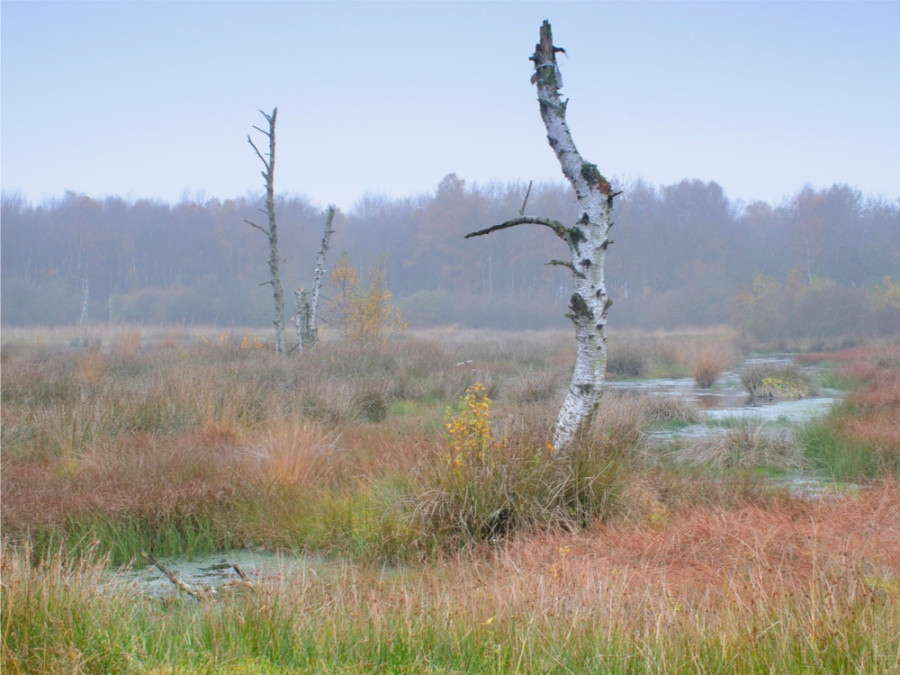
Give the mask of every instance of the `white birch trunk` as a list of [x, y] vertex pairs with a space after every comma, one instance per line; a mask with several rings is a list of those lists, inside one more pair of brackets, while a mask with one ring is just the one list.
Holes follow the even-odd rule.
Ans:
[[563, 173], [575, 189], [579, 216], [571, 228], [546, 218], [521, 216], [513, 220], [467, 235], [472, 237], [521, 224], [540, 224], [550, 228], [567, 243], [571, 254], [571, 262], [554, 261], [550, 263], [567, 267], [573, 275], [573, 286], [568, 315], [576, 329], [577, 355], [573, 376], [567, 395], [558, 415], [552, 443], [560, 458], [569, 455], [577, 438], [591, 423], [600, 401], [605, 375], [607, 356], [607, 313], [611, 303], [606, 290], [604, 272], [606, 247], [612, 242], [608, 239], [614, 195], [609, 183], [594, 165], [584, 160], [575, 146], [565, 118], [567, 102], [559, 100], [562, 81], [555, 54], [563, 49], [553, 47], [550, 23], [544, 21], [540, 31], [540, 42], [531, 58], [536, 69], [531, 82], [537, 85], [538, 101], [550, 144], [557, 156]]
[[315, 269], [311, 301], [309, 308], [309, 336], [310, 348], [316, 348], [318, 341], [317, 312], [322, 282], [325, 272], [325, 260], [331, 237], [333, 233], [332, 224], [337, 209], [333, 204], [328, 207], [322, 242]]
[[82, 303], [81, 316], [80, 314], [79, 326], [83, 326], [86, 322], [88, 314], [89, 288], [89, 280], [86, 278], [82, 278], [81, 287]]
[[295, 299], [295, 312], [292, 318], [296, 326], [298, 351], [302, 353], [305, 348], [309, 346], [309, 303], [305, 289], [294, 289]]

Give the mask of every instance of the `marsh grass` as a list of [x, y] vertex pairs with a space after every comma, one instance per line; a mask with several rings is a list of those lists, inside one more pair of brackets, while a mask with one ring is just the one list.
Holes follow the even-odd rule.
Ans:
[[2, 667], [6, 673], [176, 672], [548, 672], [679, 673], [687, 662], [692, 672], [895, 672], [900, 665], [900, 544], [892, 534], [899, 505], [897, 483], [885, 483], [862, 495], [842, 500], [733, 503], [732, 508], [673, 505], [666, 517], [653, 523], [612, 520], [584, 532], [525, 535], [488, 550], [474, 549], [391, 572], [367, 565], [343, 564], [326, 575], [294, 569], [272, 577], [253, 579], [253, 587], [220, 593], [217, 599], [198, 602], [185, 597], [147, 598], [126, 587], [112, 585], [111, 571], [104, 559], [88, 556], [77, 560], [51, 553], [34, 566], [26, 552], [3, 548]]
[[[643, 461], [642, 448], [648, 429], [695, 419], [696, 408], [662, 398], [607, 394], [592, 429], [566, 466], [546, 447], [561, 385], [569, 380], [574, 355], [568, 333], [417, 333], [375, 350], [324, 342], [315, 354], [278, 360], [269, 349], [241, 348], [244, 331], [129, 328], [105, 331], [3, 333], [2, 508], [2, 669], [4, 673], [209, 672], [648, 672], [889, 672], [898, 670], [900, 552], [895, 534], [900, 490], [889, 478], [856, 496], [809, 503], [754, 481], [749, 471], [712, 472]], [[204, 602], [181, 597], [152, 598], [114, 582], [117, 564], [129, 562], [141, 547], [157, 555], [198, 555], [232, 546], [312, 553], [331, 561], [331, 573], [291, 570]], [[828, 433], [851, 449], [863, 445], [883, 470], [895, 453], [896, 389], [884, 373], [894, 357], [856, 355], [851, 376], [873, 385], [855, 395]], [[493, 402], [487, 445], [469, 445], [459, 481], [445, 413], [477, 381]], [[698, 345], [726, 337], [638, 335], [667, 347], [650, 361], [648, 373], [689, 371]]]
[[617, 501], [623, 448], [614, 448], [602, 435], [592, 434], [581, 440], [569, 456], [558, 457], [548, 439], [552, 436], [550, 419], [546, 412], [533, 412], [505, 425], [503, 435], [492, 433], [490, 415], [491, 401], [477, 385], [470, 388], [457, 410], [448, 415], [446, 439], [427, 455], [416, 473], [417, 478], [405, 500], [407, 511], [425, 543], [450, 550], [485, 541], [496, 541], [516, 531], [535, 527], [572, 529], [604, 516]]
[[869, 349], [859, 348], [831, 355], [832, 359], [838, 363], [837, 376], [847, 382], [856, 383], [856, 388], [825, 417], [808, 424], [801, 432], [800, 437], [805, 447], [807, 456], [820, 468], [843, 480], [869, 480], [883, 473], [900, 475], [900, 364], [900, 347], [878, 347]]
[[676, 462], [722, 469], [774, 468], [781, 469], [801, 469], [808, 465], [803, 455], [803, 449], [789, 430], [773, 428], [769, 425], [751, 420], [743, 420], [728, 428], [708, 434], [690, 443], [677, 448], [673, 453], [673, 458]]

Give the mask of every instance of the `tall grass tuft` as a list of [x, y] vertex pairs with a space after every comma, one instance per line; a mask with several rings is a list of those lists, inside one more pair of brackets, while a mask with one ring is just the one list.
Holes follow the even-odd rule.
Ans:
[[743, 469], [761, 467], [784, 469], [797, 469], [806, 467], [802, 448], [789, 431], [782, 429], [771, 429], [763, 423], [750, 420], [743, 420], [736, 426], [728, 429], [713, 431], [674, 451], [674, 459], [681, 463], [725, 469]]
[[718, 381], [725, 369], [733, 358], [724, 349], [704, 348], [697, 351], [694, 357], [693, 372], [693, 377], [698, 387], [706, 389], [711, 387]]
[[407, 507], [425, 545], [451, 549], [469, 543], [499, 538], [514, 530], [537, 525], [548, 527], [569, 527], [581, 525], [603, 514], [615, 499], [620, 462], [608, 445], [595, 439], [585, 439], [569, 457], [558, 459], [548, 441], [550, 428], [546, 418], [532, 418], [507, 429], [508, 435], [498, 439], [492, 434], [490, 414], [492, 402], [481, 384], [469, 388], [455, 410], [448, 410], [445, 439], [424, 462], [407, 501]]

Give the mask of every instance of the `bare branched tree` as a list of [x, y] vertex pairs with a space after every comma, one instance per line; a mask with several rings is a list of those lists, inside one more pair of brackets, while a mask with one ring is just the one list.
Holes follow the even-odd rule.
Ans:
[[260, 112], [268, 123], [268, 131], [255, 126], [253, 128], [262, 133], [268, 138], [269, 152], [264, 156], [248, 134], [247, 140], [264, 166], [263, 176], [266, 188], [265, 209], [260, 211], [267, 215], [268, 227], [263, 227], [249, 220], [245, 220], [248, 224], [261, 231], [267, 236], [270, 249], [269, 262], [270, 278], [259, 285], [271, 285], [273, 289], [274, 305], [274, 321], [276, 336], [276, 354], [285, 353], [285, 329], [283, 288], [280, 279], [277, 229], [274, 202], [275, 136], [277, 112], [277, 106], [270, 115], [261, 110]]
[[553, 45], [551, 27], [545, 20], [540, 30], [540, 40], [531, 58], [535, 69], [531, 82], [536, 85], [541, 116], [547, 131], [549, 143], [557, 157], [563, 173], [575, 190], [579, 216], [575, 224], [569, 227], [549, 218], [522, 215], [509, 221], [466, 235], [468, 239], [523, 224], [535, 224], [547, 227], [567, 244], [571, 254], [571, 261], [552, 260], [549, 264], [567, 267], [573, 276], [573, 287], [568, 316], [576, 326], [577, 356], [572, 380], [554, 429], [553, 445], [561, 458], [570, 453], [576, 439], [592, 422], [601, 398], [607, 359], [607, 313], [611, 303], [606, 290], [604, 271], [606, 249], [612, 242], [608, 239], [614, 196], [610, 184], [595, 165], [584, 160], [575, 146], [565, 117], [567, 102], [560, 99], [562, 80], [555, 54], [565, 51]]

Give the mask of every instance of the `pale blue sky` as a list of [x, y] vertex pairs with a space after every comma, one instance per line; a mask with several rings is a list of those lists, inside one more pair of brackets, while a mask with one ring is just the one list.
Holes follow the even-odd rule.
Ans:
[[451, 171], [468, 180], [563, 180], [539, 118], [529, 61], [542, 19], [551, 20], [556, 43], [569, 51], [561, 59], [571, 127], [579, 150], [607, 175], [666, 184], [685, 178], [716, 180], [733, 199], [777, 201], [808, 183], [820, 187], [843, 181], [871, 195], [900, 196], [900, 3], [384, 2], [4, 2], [0, 3], [2, 30], [2, 187], [38, 201], [72, 190], [94, 196], [153, 197], [176, 202], [185, 191], [223, 198], [261, 191], [260, 165], [245, 140], [253, 125], [265, 124], [257, 110], [279, 106], [276, 189], [348, 209], [366, 191], [401, 196], [430, 191]]

